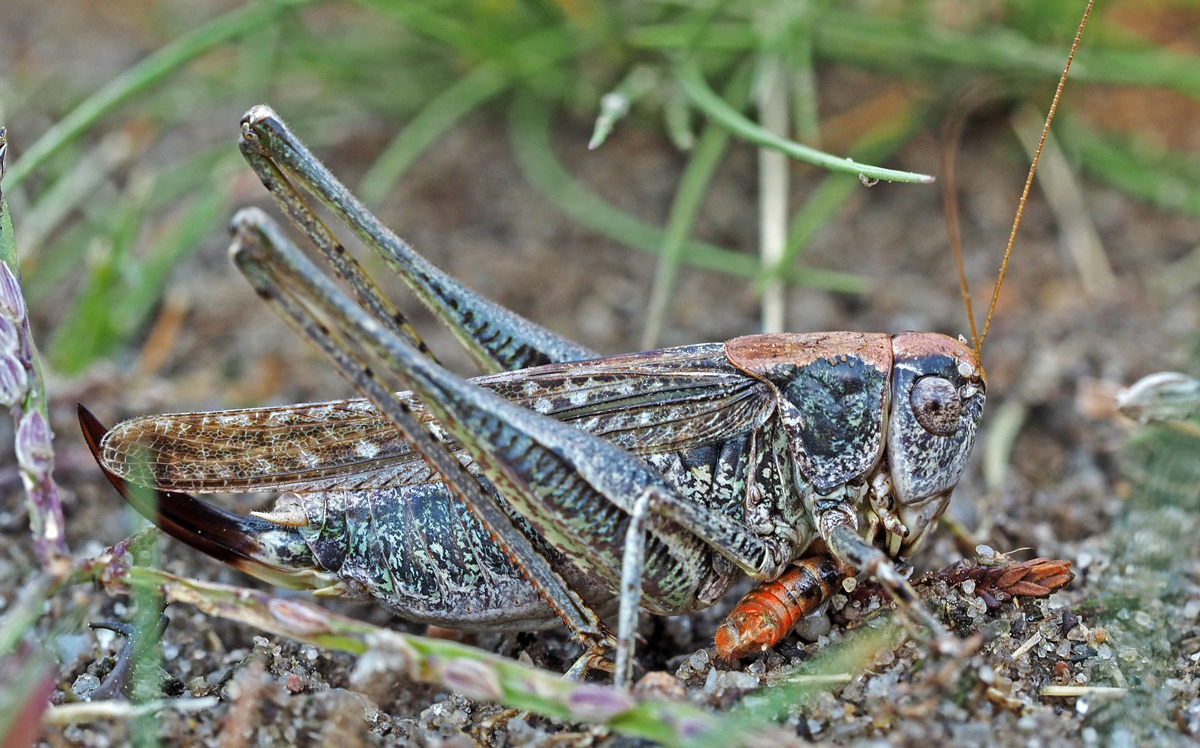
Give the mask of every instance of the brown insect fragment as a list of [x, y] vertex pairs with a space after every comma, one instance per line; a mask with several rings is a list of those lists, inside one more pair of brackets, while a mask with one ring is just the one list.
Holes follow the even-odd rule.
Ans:
[[982, 598], [989, 609], [994, 609], [1004, 602], [1017, 596], [1032, 597], [1045, 597], [1069, 583], [1074, 577], [1069, 561], [1037, 558], [1026, 561], [989, 566], [970, 565], [959, 563], [935, 574], [933, 578], [942, 577], [948, 584], [957, 585], [969, 580], [975, 582], [975, 594]]

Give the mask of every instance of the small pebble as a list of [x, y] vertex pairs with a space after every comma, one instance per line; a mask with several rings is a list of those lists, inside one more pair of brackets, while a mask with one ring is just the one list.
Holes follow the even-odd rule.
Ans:
[[832, 626], [828, 615], [823, 611], [817, 611], [802, 618], [796, 625], [793, 630], [803, 641], [812, 643], [830, 632]]
[[891, 649], [885, 647], [878, 652], [874, 657], [873, 660], [875, 667], [880, 668], [886, 667], [892, 664], [896, 659], [895, 654]]
[[463, 642], [466, 638], [466, 632], [456, 629], [447, 628], [431, 624], [426, 627], [426, 636], [432, 638], [458, 642]]
[[648, 698], [663, 701], [685, 701], [687, 697], [686, 689], [679, 679], [666, 672], [660, 671], [650, 671], [637, 681], [633, 688], [634, 695], [640, 698]]
[[286, 676], [285, 687], [292, 693], [301, 693], [304, 689], [304, 681], [302, 677], [295, 673], [290, 673]]
[[91, 673], [85, 672], [78, 677], [73, 683], [71, 687], [72, 694], [82, 701], [90, 701], [92, 695], [99, 687], [102, 684], [98, 677]]
[[94, 633], [98, 646], [103, 650], [108, 650], [116, 636], [114, 631], [107, 629], [95, 629]]
[[193, 697], [198, 697], [208, 692], [207, 691], [208, 685], [206, 681], [203, 677], [198, 676], [191, 679], [187, 685], [188, 690]]
[[1199, 614], [1200, 616], [1200, 599], [1190, 599], [1184, 605], [1183, 610], [1183, 614], [1186, 619], [1194, 621]]
[[745, 691], [757, 689], [760, 683], [759, 678], [749, 673], [740, 671], [722, 671], [717, 678], [717, 686], [721, 691], [736, 690]]
[[1080, 696], [1076, 701], [1075, 706], [1076, 712], [1081, 715], [1086, 715], [1090, 709], [1091, 700], [1086, 696]]
[[1060, 629], [1064, 637], [1077, 626], [1079, 622], [1079, 617], [1069, 610], [1064, 608], [1061, 612], [1060, 619]]

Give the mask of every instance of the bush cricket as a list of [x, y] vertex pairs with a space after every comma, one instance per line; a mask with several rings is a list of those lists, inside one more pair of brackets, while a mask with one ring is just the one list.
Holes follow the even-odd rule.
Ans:
[[[630, 683], [638, 608], [669, 616], [712, 605], [743, 573], [766, 584], [741, 603], [717, 634], [718, 653], [735, 658], [779, 642], [799, 616], [816, 609], [847, 574], [864, 573], [878, 582], [942, 652], [955, 652], [958, 642], [923, 605], [895, 566], [928, 539], [966, 466], [982, 415], [987, 384], [979, 355], [1005, 271], [1001, 268], [982, 336], [971, 321], [973, 343], [934, 333], [865, 334], [851, 332], [751, 335], [728, 341], [608, 357], [599, 356], [471, 292], [425, 260], [375, 218], [266, 106], [256, 106], [243, 117], [239, 149], [283, 211], [320, 251], [328, 268], [317, 267], [261, 210], [245, 208], [233, 218], [231, 257], [261, 297], [329, 359], [366, 398], [294, 406], [141, 417], [107, 430], [81, 406], [80, 423], [101, 467], [117, 489], [164, 531], [216, 558], [280, 586], [313, 589], [318, 595], [375, 598], [406, 618], [461, 629], [515, 630], [567, 625], [586, 650], [569, 674], [611, 668], [619, 685]], [[390, 266], [450, 329], [488, 374], [467, 381], [441, 368], [417, 334], [306, 203], [305, 192], [324, 204]], [[236, 516], [187, 493], [284, 491], [274, 510]], [[1048, 129], [1067, 73], [1065, 69], [1045, 124]], [[155, 501], [141, 497], [130, 485], [155, 488]], [[1006, 266], [1021, 212], [1019, 207], [1004, 257]], [[616, 635], [601, 619], [616, 612]]]

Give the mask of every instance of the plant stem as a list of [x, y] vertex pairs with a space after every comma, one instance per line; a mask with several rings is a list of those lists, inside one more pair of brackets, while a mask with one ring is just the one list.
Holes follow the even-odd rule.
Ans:
[[[663, 237], [648, 305], [647, 319], [641, 344], [643, 349], [655, 349], [662, 331], [685, 246], [701, 204], [717, 167], [727, 148], [730, 132], [716, 123], [710, 123], [706, 128], [691, 156], [680, 180]], [[744, 65], [734, 76], [727, 88], [726, 94], [737, 108], [745, 106], [749, 95], [751, 69]]]
[[930, 183], [934, 181], [933, 176], [881, 168], [860, 163], [848, 158], [837, 157], [778, 136], [748, 119], [709, 88], [697, 64], [689, 61], [678, 66], [677, 73], [684, 91], [695, 106], [742, 138], [757, 145], [776, 149], [795, 159], [837, 172], [855, 175], [864, 179], [916, 183]]

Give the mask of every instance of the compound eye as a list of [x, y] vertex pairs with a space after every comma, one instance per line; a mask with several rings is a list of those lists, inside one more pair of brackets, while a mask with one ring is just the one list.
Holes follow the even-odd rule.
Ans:
[[934, 376], [928, 376], [917, 381], [911, 390], [910, 403], [916, 420], [927, 431], [938, 436], [953, 436], [957, 431], [962, 408], [956, 387], [947, 379]]

